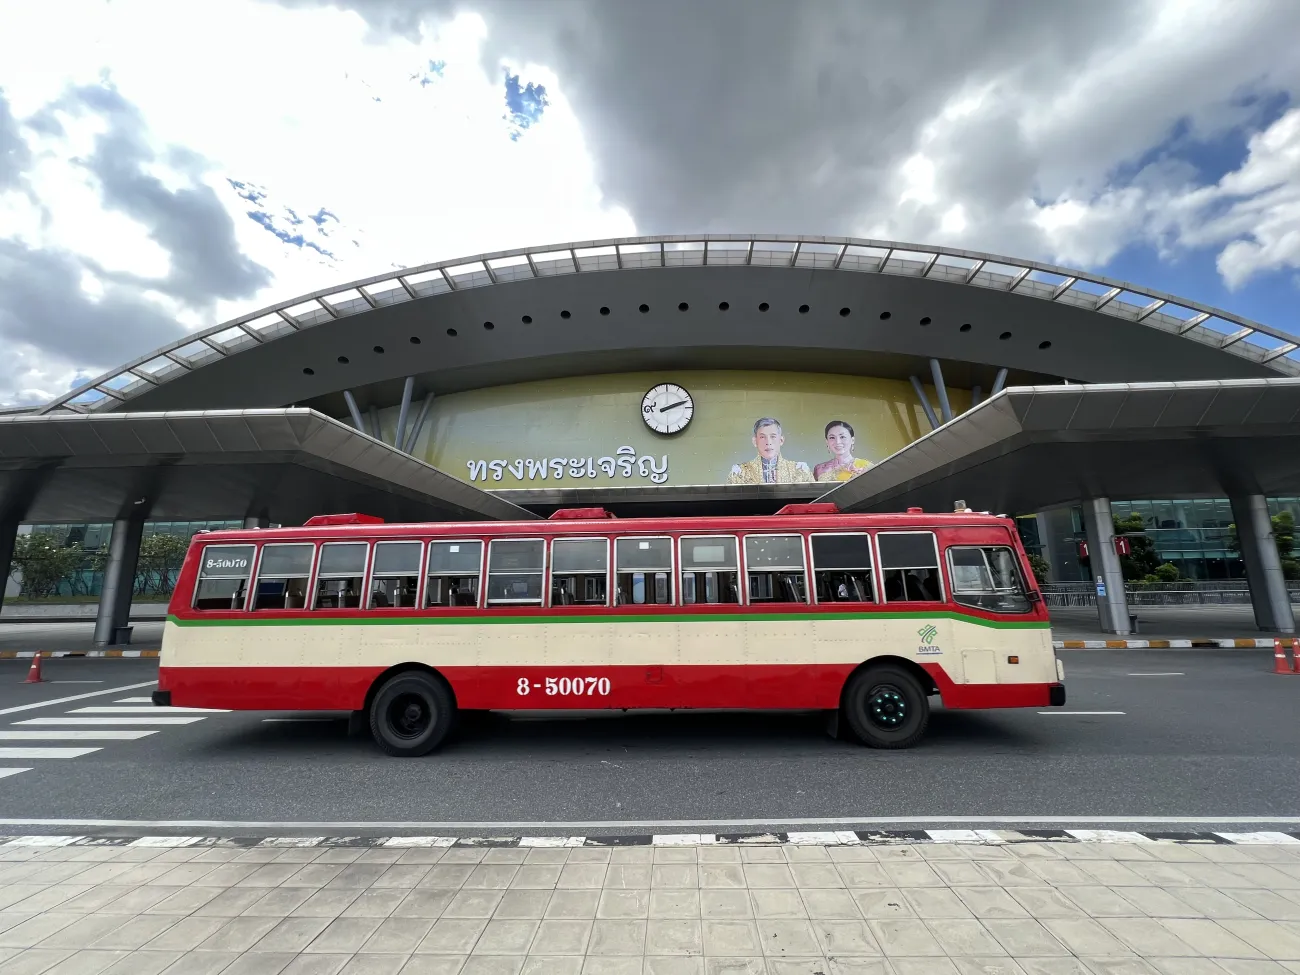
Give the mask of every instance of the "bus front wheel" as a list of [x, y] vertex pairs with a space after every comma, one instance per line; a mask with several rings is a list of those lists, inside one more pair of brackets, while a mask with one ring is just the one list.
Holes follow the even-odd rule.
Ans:
[[373, 737], [381, 749], [391, 756], [410, 757], [425, 755], [437, 747], [446, 736], [452, 725], [455, 704], [447, 688], [435, 677], [419, 671], [408, 671], [395, 675], [386, 681], [375, 694], [370, 707], [370, 726]]
[[909, 748], [916, 744], [924, 734], [929, 718], [929, 702], [925, 691], [917, 679], [901, 668], [886, 665], [867, 668], [856, 673], [846, 686], [843, 699], [844, 717], [857, 738], [868, 747], [887, 749]]

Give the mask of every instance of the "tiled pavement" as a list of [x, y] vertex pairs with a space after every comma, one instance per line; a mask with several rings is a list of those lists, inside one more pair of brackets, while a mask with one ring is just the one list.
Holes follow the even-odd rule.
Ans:
[[0, 975], [454, 975], [742, 975], [1020, 975], [1282, 975], [1300, 973], [1300, 843], [1192, 844], [1158, 842], [858, 843], [839, 845], [709, 843], [635, 846], [476, 846], [0, 845]]

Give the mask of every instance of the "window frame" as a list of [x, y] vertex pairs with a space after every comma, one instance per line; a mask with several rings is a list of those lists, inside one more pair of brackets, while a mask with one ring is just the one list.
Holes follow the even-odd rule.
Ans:
[[[479, 610], [486, 608], [485, 602], [488, 548], [493, 539], [486, 539], [480, 536], [439, 536], [423, 539], [424, 548], [421, 564], [421, 591], [419, 607], [420, 611]], [[477, 574], [478, 585], [473, 606], [463, 606], [455, 607], [426, 605], [428, 594], [428, 579], [435, 574], [429, 569], [429, 563], [434, 545], [440, 543], [453, 544], [476, 543], [481, 548]], [[443, 578], [457, 577], [455, 573], [440, 573], [435, 575]]]
[[[613, 568], [614, 556], [613, 540], [608, 535], [560, 535], [547, 538], [544, 584], [545, 599], [543, 605], [549, 608], [560, 608], [565, 610], [610, 608], [613, 604], [614, 576]], [[556, 607], [553, 601], [553, 579], [555, 574], [553, 548], [556, 543], [565, 541], [603, 541], [605, 546], [606, 566], [605, 572], [606, 596], [603, 604], [590, 603]], [[565, 572], [560, 574], [567, 575], [574, 574]], [[581, 573], [591, 575], [596, 573]]]
[[[945, 576], [943, 555], [941, 553], [937, 532], [930, 529], [882, 529], [875, 532], [876, 557], [879, 563], [882, 605], [914, 603], [950, 603]], [[934, 549], [936, 561], [934, 567], [938, 579], [939, 593], [939, 600], [900, 600], [890, 601], [884, 597], [884, 573], [892, 570], [916, 568], [932, 568], [927, 566], [885, 567], [883, 563], [883, 553], [879, 546], [880, 535], [929, 535]]]
[[[781, 532], [757, 532], [745, 534], [742, 539], [741, 556], [744, 575], [744, 597], [747, 605], [779, 606], [812, 605], [814, 596], [814, 586], [810, 586], [809, 551], [806, 534], [798, 531], [785, 531]], [[804, 577], [805, 589], [805, 599], [801, 602], [768, 601], [764, 600], [754, 604], [750, 590], [750, 568], [748, 564], [747, 542], [751, 538], [776, 538], [799, 538], [803, 565], [801, 571]], [[792, 571], [792, 570], [767, 567], [755, 571], [771, 572]]]
[[[261, 561], [261, 547], [256, 541], [246, 542], [214, 543], [204, 545], [200, 548], [197, 571], [191, 595], [190, 609], [195, 612], [207, 613], [222, 612], [248, 612], [254, 590], [254, 583]], [[247, 576], [245, 580], [245, 592], [241, 607], [222, 610], [201, 610], [196, 607], [200, 586], [205, 579], [234, 579], [238, 576], [203, 576], [203, 563], [209, 550], [228, 548], [247, 548], [253, 549]]]
[[[314, 591], [320, 543], [314, 539], [301, 542], [268, 541], [260, 544], [258, 549], [256, 571], [250, 587], [250, 594], [248, 602], [249, 612], [309, 612], [307, 604]], [[313, 550], [310, 561], [303, 607], [292, 609], [284, 608], [277, 610], [256, 610], [256, 587], [263, 578], [263, 563], [266, 549], [274, 546], [292, 546], [309, 547]], [[299, 576], [282, 578], [300, 578]]]
[[[617, 589], [617, 578], [619, 574], [619, 567], [617, 563], [617, 542], [624, 539], [640, 541], [667, 540], [669, 544], [669, 559], [670, 565], [667, 571], [670, 590], [670, 600], [665, 604], [653, 603], [637, 604], [629, 601], [621, 604], [614, 601], [611, 608], [629, 607], [637, 611], [643, 611], [648, 607], [681, 607], [678, 577], [679, 568], [677, 556], [677, 536], [670, 533], [640, 534], [615, 534], [611, 536], [612, 540], [614, 584], [613, 589]], [[646, 571], [632, 568], [629, 572]], [[611, 600], [617, 594], [611, 591]], [[656, 572], [663, 571], [655, 569], [647, 571]]]
[[[830, 536], [834, 537], [851, 536], [865, 538], [868, 556], [874, 602], [870, 603], [852, 600], [842, 601], [848, 605], [862, 606], [871, 605], [876, 606], [883, 605], [879, 565], [880, 561], [872, 534], [867, 531], [815, 531], [808, 534], [808, 553], [813, 584], [811, 591], [814, 604], [822, 605], [816, 595], [816, 561], [814, 539], [818, 537]], [[841, 605], [840, 601], [824, 604], [827, 605]], [[827, 571], [837, 571], [831, 568]]]
[[[702, 532], [677, 535], [674, 555], [676, 560], [675, 574], [680, 598], [674, 605], [686, 606], [707, 606], [711, 607], [744, 606], [748, 604], [746, 586], [742, 584], [744, 573], [744, 557], [742, 536], [737, 533], [719, 532]], [[697, 601], [690, 603], [684, 601], [684, 587], [682, 576], [684, 572], [684, 557], [682, 551], [682, 544], [686, 539], [730, 539], [735, 543], [737, 558], [735, 570], [738, 574], [737, 585], [738, 603], [712, 603]]]
[[[364, 580], [364, 608], [368, 611], [382, 612], [392, 610], [414, 611], [423, 608], [423, 600], [427, 577], [427, 546], [424, 539], [416, 538], [392, 538], [388, 539], [378, 539], [371, 542], [367, 574]], [[375, 567], [377, 563], [378, 547], [386, 544], [415, 544], [419, 546], [419, 558], [417, 564], [417, 587], [414, 607], [371, 607], [370, 603], [373, 596], [373, 582], [375, 578], [400, 578], [402, 574], [375, 574]]]
[[[545, 608], [547, 604], [546, 586], [549, 578], [549, 567], [547, 537], [542, 535], [524, 536], [492, 537], [484, 548], [484, 564], [480, 577], [480, 587], [481, 598], [479, 608], [485, 609], [519, 607], [530, 607]], [[541, 580], [539, 591], [539, 599], [491, 599], [487, 592], [492, 572], [490, 556], [492, 547], [498, 544], [511, 544], [521, 542], [541, 542], [542, 562], [539, 573]], [[522, 575], [532, 575], [536, 570], [529, 569], [515, 574]]]
[[[368, 540], [334, 539], [318, 543], [310, 594], [309, 606], [303, 607], [312, 612], [332, 612], [364, 610], [368, 601], [368, 581], [374, 545]], [[319, 583], [324, 579], [337, 579], [356, 578], [351, 573], [336, 573], [322, 574], [321, 569], [324, 547], [332, 545], [361, 545], [365, 547], [365, 554], [360, 581], [361, 591], [358, 595], [358, 607], [321, 607], [316, 604], [319, 598]]]
[[[1034, 602], [1030, 595], [1031, 590], [1024, 575], [1018, 553], [1013, 545], [1006, 543], [989, 542], [985, 543], [956, 542], [947, 546], [944, 551], [945, 565], [952, 578], [951, 599], [954, 604], [968, 610], [974, 610], [1000, 616], [1023, 616], [1034, 612]], [[991, 581], [995, 576], [984, 549], [1001, 548], [1011, 553], [1013, 570], [1016, 575], [1020, 593], [1025, 599], [1026, 609], [1018, 611], [1002, 611], [962, 602], [957, 599], [956, 575], [952, 573], [953, 567], [951, 552], [955, 549], [976, 549], [980, 551]], [[990, 591], [980, 590], [962, 590], [962, 592], [989, 595]], [[991, 594], [997, 594], [996, 588]]]

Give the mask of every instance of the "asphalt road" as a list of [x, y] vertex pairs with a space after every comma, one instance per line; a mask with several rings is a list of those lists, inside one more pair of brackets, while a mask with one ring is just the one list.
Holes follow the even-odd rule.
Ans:
[[[439, 753], [421, 760], [385, 758], [366, 737], [348, 737], [346, 719], [258, 712], [206, 714], [186, 724], [135, 726], [158, 731], [136, 740], [72, 741], [0, 740], [0, 746], [100, 747], [76, 758], [0, 758], [0, 766], [30, 769], [0, 779], [0, 819], [206, 820], [268, 823], [253, 832], [285, 833], [281, 822], [466, 823], [461, 832], [492, 835], [491, 823], [565, 824], [611, 822], [604, 832], [645, 832], [644, 824], [768, 820], [795, 828], [812, 818], [921, 817], [1259, 817], [1300, 815], [1300, 677], [1274, 676], [1268, 651], [1065, 651], [1069, 706], [1053, 711], [935, 712], [925, 744], [904, 752], [880, 752], [827, 737], [816, 715], [694, 713], [530, 718], [491, 716], [462, 729]], [[132, 707], [121, 699], [147, 696], [150, 687], [130, 688], [156, 677], [155, 660], [47, 660], [48, 684], [23, 685], [27, 661], [0, 661], [0, 732], [45, 731], [60, 726], [19, 721], [99, 715], [83, 707]], [[108, 692], [59, 704], [57, 699]]]

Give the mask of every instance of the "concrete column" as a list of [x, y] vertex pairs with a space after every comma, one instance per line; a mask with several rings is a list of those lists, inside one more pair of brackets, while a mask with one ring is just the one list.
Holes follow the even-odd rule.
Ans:
[[265, 529], [269, 527], [269, 516], [265, 514], [258, 514], [254, 515], [250, 514], [245, 516], [243, 523], [243, 529]]
[[18, 518], [0, 518], [0, 608], [2, 608], [6, 588], [9, 580], [12, 567], [12, 561], [19, 522]]
[[919, 379], [915, 374], [909, 377], [927, 419], [931, 425], [932, 429], [936, 429], [940, 424], [933, 408], [930, 403], [922, 385]]
[[412, 399], [414, 380], [413, 375], [405, 378], [396, 429], [394, 437], [394, 446], [401, 451], [404, 447], [407, 424]]
[[1005, 367], [1000, 369], [996, 372], [994, 383], [990, 391], [990, 397], [997, 395], [1005, 386], [1008, 371]]
[[1131, 634], [1128, 607], [1120, 562], [1114, 547], [1114, 526], [1111, 504], [1108, 498], [1096, 498], [1084, 502], [1083, 511], [1092, 579], [1098, 589], [1097, 602], [1101, 631], [1121, 635]]
[[1276, 547], [1266, 498], [1262, 494], [1233, 497], [1230, 501], [1239, 539], [1257, 626], [1264, 631], [1291, 634], [1295, 633], [1295, 619]]
[[945, 423], [951, 420], [953, 416], [939, 360], [932, 357], [929, 362], [933, 381], [940, 408], [940, 413]]
[[128, 625], [133, 589], [144, 522], [143, 518], [119, 518], [114, 521], [109, 546], [109, 556], [105, 571], [94, 631], [94, 643], [100, 647], [115, 642], [115, 633], [118, 628]]
[[349, 414], [356, 429], [361, 432], [366, 433], [367, 431], [359, 410], [357, 402], [351, 390], [344, 390], [343, 394]]

